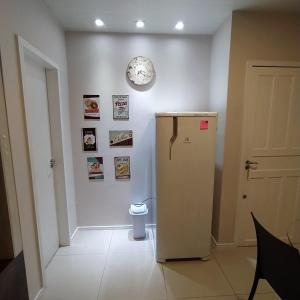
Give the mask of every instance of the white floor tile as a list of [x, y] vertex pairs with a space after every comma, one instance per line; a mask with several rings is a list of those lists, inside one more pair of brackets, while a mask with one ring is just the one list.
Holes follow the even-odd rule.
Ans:
[[195, 297], [191, 298], [168, 298], [168, 300], [181, 300], [179, 299], [184, 300], [237, 300], [236, 296], [219, 296], [215, 297], [207, 297], [193, 298]]
[[62, 247], [58, 250], [57, 255], [67, 255], [88, 254], [106, 254], [109, 247], [110, 242], [112, 234], [112, 230], [78, 230], [71, 242], [71, 246]]
[[[223, 270], [227, 279], [228, 279], [236, 294], [247, 294], [250, 292], [253, 282], [256, 264], [256, 247], [239, 247], [232, 249], [224, 249], [216, 248], [213, 250], [213, 254]], [[273, 292], [271, 288], [265, 280], [260, 280], [257, 291], [259, 293]]]
[[133, 254], [144, 253], [145, 251], [150, 252], [153, 254], [153, 239], [152, 230], [147, 229], [146, 232], [146, 238], [141, 240], [135, 240], [133, 237], [133, 230], [117, 230], [113, 231], [109, 252], [111, 253], [128, 254]]
[[189, 297], [191, 298], [209, 296], [219, 296], [232, 295], [234, 294], [230, 286], [226, 280], [221, 270], [214, 259], [206, 261], [181, 261], [164, 263], [163, 268], [166, 282], [168, 297], [180, 298], [185, 298]]
[[153, 300], [166, 299], [166, 293], [162, 269], [160, 265], [156, 263], [149, 251], [145, 251], [144, 253], [137, 255], [133, 253], [119, 254], [110, 254], [107, 263], [104, 273], [102, 282], [101, 284], [99, 300]]
[[103, 272], [105, 264], [105, 256], [101, 255], [71, 255], [69, 256], [56, 256], [49, 265], [46, 271], [46, 276], [47, 286], [39, 300], [97, 300], [99, 290], [100, 282]]
[[[234, 300], [238, 299], [246, 300], [252, 284], [256, 261], [256, 248], [218, 249], [213, 250], [212, 259], [206, 262], [198, 261], [187, 261], [169, 262], [162, 265], [156, 263], [153, 248], [154, 244], [152, 230], [148, 229], [146, 240], [134, 240], [132, 230], [79, 230], [72, 241], [71, 246], [61, 248], [50, 264], [46, 272], [48, 284], [40, 300], [179, 300]], [[255, 300], [279, 300], [268, 285], [263, 282], [259, 286]]]

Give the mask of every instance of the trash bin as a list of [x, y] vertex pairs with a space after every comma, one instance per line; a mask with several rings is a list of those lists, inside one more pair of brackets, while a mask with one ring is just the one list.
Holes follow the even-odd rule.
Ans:
[[146, 234], [145, 227], [145, 220], [147, 213], [148, 215], [148, 210], [146, 204], [142, 203], [139, 203], [135, 204], [131, 204], [129, 210], [130, 215], [132, 215], [133, 223], [133, 235], [134, 239], [140, 239], [145, 238]]

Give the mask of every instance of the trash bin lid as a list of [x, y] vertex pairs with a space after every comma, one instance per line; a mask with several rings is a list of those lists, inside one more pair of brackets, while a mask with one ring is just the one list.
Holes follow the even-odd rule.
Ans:
[[147, 208], [146, 204], [142, 203], [139, 203], [135, 204], [131, 204], [130, 207], [130, 213], [133, 214], [147, 214], [148, 211]]

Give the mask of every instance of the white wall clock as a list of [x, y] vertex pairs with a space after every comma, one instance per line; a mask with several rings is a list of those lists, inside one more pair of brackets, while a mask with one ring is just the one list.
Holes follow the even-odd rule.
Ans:
[[154, 66], [153, 65], [150, 59], [147, 58], [142, 56], [138, 56], [131, 59], [128, 65], [127, 70], [127, 76], [130, 81], [134, 84], [140, 86], [149, 84], [153, 79], [155, 74]]

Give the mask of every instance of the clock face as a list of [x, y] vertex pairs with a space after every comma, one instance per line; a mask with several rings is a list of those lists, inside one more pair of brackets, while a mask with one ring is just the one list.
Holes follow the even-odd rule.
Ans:
[[127, 70], [127, 75], [129, 80], [136, 85], [145, 85], [151, 82], [154, 76], [155, 72], [152, 62], [147, 58], [140, 56], [139, 56], [132, 59], [131, 60], [128, 65]]

